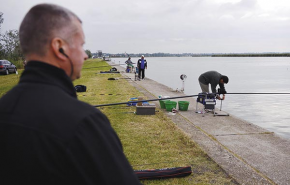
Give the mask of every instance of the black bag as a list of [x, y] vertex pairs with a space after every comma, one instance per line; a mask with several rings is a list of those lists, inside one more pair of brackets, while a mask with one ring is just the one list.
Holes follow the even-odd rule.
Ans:
[[140, 180], [149, 179], [158, 179], [169, 178], [180, 177], [184, 177], [189, 175], [192, 173], [191, 166], [186, 166], [188, 167], [181, 167], [167, 168], [161, 169], [143, 170], [134, 170], [135, 173]]
[[111, 71], [116, 71], [118, 70], [114, 67], [109, 70]]
[[197, 102], [204, 104], [204, 100], [205, 100], [206, 93], [199, 93], [197, 98]]
[[75, 88], [76, 92], [86, 92], [86, 86], [82, 85], [76, 85]]

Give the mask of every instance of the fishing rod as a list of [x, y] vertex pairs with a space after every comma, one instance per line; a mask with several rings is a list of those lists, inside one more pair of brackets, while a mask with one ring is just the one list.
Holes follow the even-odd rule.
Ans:
[[151, 99], [145, 100], [131, 101], [123, 102], [115, 103], [107, 104], [95, 105], [92, 106], [96, 107], [100, 107], [107, 106], [118, 105], [132, 103], [146, 102], [149, 101], [147, 102], [152, 101], [157, 101], [161, 100], [174, 99], [184, 98], [191, 97], [200, 96], [198, 95], [188, 95], [186, 96], [171, 97], [165, 98]]
[[[131, 103], [135, 103], [151, 101], [157, 101], [162, 100], [175, 99], [191, 97], [202, 96], [211, 96], [219, 94], [219, 95], [223, 93], [201, 93], [197, 95], [189, 95], [183, 96], [171, 97], [165, 98], [151, 99], [145, 100], [131, 101], [115, 103], [108, 104], [92, 105], [95, 107], [111, 106], [116, 105], [126, 104]], [[245, 94], [252, 95], [260, 95], [258, 94], [265, 95], [275, 95], [273, 94], [281, 95], [286, 94], [284, 95], [289, 95], [290, 93], [225, 93], [223, 94], [237, 95], [241, 95]]]
[[262, 94], [260, 95], [265, 95], [270, 94], [268, 95], [279, 94], [277, 95], [286, 94], [290, 94], [290, 93], [224, 93], [226, 94], [230, 94], [235, 95], [235, 94], [239, 95], [240, 94], [244, 94], [257, 95]]
[[[86, 68], [82, 68], [82, 69], [86, 69], [97, 68], [106, 67], [115, 66], [126, 65], [128, 64], [118, 64], [114, 65], [102, 66], [94, 67]], [[133, 63], [131, 64], [135, 64], [137, 63]]]

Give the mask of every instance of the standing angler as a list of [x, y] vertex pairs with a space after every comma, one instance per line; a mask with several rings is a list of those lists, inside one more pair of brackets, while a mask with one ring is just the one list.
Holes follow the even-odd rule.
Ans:
[[145, 67], [147, 70], [147, 62], [145, 58], [144, 60], [144, 54], [143, 56], [142, 54], [141, 59], [139, 59], [137, 63], [138, 71], [138, 76], [140, 80], [141, 78], [141, 72], [142, 74], [142, 79], [144, 79], [145, 75]]

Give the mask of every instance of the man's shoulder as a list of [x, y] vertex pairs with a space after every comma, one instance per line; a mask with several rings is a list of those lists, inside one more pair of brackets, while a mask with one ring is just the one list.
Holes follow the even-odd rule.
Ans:
[[200, 75], [203, 76], [215, 76], [220, 75], [220, 73], [216, 71], [208, 71]]
[[[1, 102], [6, 105], [5, 111], [15, 112], [16, 111], [20, 111], [26, 114], [36, 114], [43, 115], [40, 117], [49, 117], [54, 116], [56, 120], [66, 117], [73, 121], [94, 113], [100, 113], [96, 108], [89, 104], [81, 101], [71, 94], [62, 89], [58, 87], [45, 84], [40, 84], [36, 86], [34, 85], [18, 85], [10, 91], [5, 96], [0, 99]], [[9, 105], [9, 108], [6, 106]]]

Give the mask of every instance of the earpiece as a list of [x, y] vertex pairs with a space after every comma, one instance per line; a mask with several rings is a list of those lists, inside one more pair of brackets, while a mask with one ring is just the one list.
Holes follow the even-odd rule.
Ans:
[[65, 53], [63, 49], [64, 48], [59, 48], [59, 52], [61, 53], [68, 58], [69, 58]]
[[73, 73], [73, 65], [71, 60], [68, 55], [66, 55], [63, 49], [64, 48], [59, 48], [59, 52], [63, 54], [65, 57], [69, 59], [71, 66], [71, 72], [70, 77], [72, 77]]

